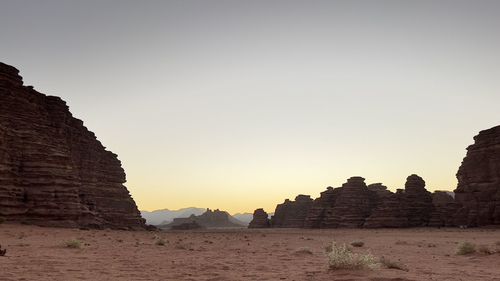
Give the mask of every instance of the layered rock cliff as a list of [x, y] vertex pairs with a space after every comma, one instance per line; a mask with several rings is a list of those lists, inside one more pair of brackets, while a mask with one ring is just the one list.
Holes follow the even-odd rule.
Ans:
[[301, 203], [297, 199], [310, 197], [302, 195], [294, 201], [287, 200], [276, 207], [276, 213], [271, 222], [270, 227], [295, 227], [318, 228], [355, 227], [376, 228], [374, 227], [470, 226], [500, 225], [500, 125], [483, 131], [474, 137], [475, 143], [467, 148], [467, 153], [457, 173], [458, 185], [454, 193], [438, 191], [432, 194], [426, 190], [424, 180], [416, 175], [410, 175], [407, 179], [404, 189], [398, 189], [396, 193], [389, 192], [386, 187], [379, 183], [366, 186], [362, 177], [351, 177], [342, 187], [336, 188], [328, 187], [320, 196], [312, 202]]
[[125, 186], [125, 174], [116, 155], [106, 149], [84, 125], [82, 121], [74, 118], [65, 102], [58, 97], [44, 95], [36, 91], [31, 87], [23, 86], [23, 81], [14, 67], [0, 63], [0, 216], [10, 221], [41, 225], [76, 227], [80, 226], [101, 228], [105, 227], [118, 228], [143, 228], [144, 224], [136, 205]]
[[467, 148], [467, 153], [457, 173], [458, 185], [455, 194], [456, 201], [462, 206], [456, 215], [458, 224], [463, 225], [476, 226], [500, 224], [500, 125], [487, 130], [481, 131], [478, 135], [474, 137], [475, 143]]
[[[425, 181], [417, 175], [411, 175], [407, 178], [405, 189], [401, 189], [394, 193], [388, 191], [386, 186], [379, 183], [367, 186], [363, 177], [351, 177], [340, 187], [336, 188], [328, 187], [326, 191], [322, 192], [319, 198], [312, 201], [309, 196], [300, 195], [293, 201], [287, 200], [276, 207], [276, 211], [271, 221], [270, 227], [319, 228], [328, 228], [347, 227], [351, 228], [364, 227], [408, 227], [427, 226], [436, 209], [433, 204], [433, 197], [425, 188]], [[256, 211], [257, 216], [261, 213]], [[255, 220], [259, 219], [254, 215]], [[264, 227], [262, 223], [259, 227]]]
[[266, 228], [270, 226], [270, 222], [268, 213], [266, 212], [261, 208], [257, 209], [256, 209], [253, 214], [253, 218], [251, 222], [249, 223], [248, 228]]
[[287, 198], [284, 203], [280, 204], [277, 206], [274, 214], [271, 219], [271, 225], [274, 227], [297, 228], [303, 227], [305, 219], [312, 204], [313, 200], [307, 195], [298, 195], [293, 202]]

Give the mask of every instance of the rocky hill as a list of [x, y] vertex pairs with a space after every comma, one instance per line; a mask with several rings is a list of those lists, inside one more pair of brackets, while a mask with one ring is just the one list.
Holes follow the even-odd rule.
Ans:
[[82, 121], [73, 117], [64, 101], [58, 97], [45, 95], [36, 91], [32, 87], [23, 85], [23, 81], [14, 67], [0, 63], [0, 216], [10, 221], [41, 225], [72, 227], [82, 226], [100, 228], [104, 227], [119, 228], [141, 228], [145, 226], [135, 203], [125, 186], [125, 174], [117, 155], [109, 151], [97, 140], [95, 135], [85, 127]]
[[225, 211], [221, 211], [217, 209], [213, 211], [207, 208], [206, 212], [198, 216], [192, 215], [186, 218], [175, 218], [172, 223], [164, 225], [160, 225], [159, 227], [165, 229], [175, 228], [175, 226], [182, 225], [187, 225], [194, 222], [200, 226], [206, 228], [217, 228], [240, 227], [245, 227], [246, 225], [234, 218]]

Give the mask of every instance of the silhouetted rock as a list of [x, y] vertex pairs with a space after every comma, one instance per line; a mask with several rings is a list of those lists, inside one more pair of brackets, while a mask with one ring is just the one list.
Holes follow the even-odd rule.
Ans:
[[175, 226], [187, 223], [195, 222], [203, 227], [210, 228], [238, 227], [243, 227], [244, 225], [243, 223], [239, 222], [233, 218], [225, 211], [221, 211], [217, 209], [213, 211], [207, 208], [206, 212], [198, 216], [192, 215], [186, 218], [175, 218], [172, 223], [165, 225], [159, 225], [158, 227], [167, 229], [175, 227]]
[[47, 96], [23, 85], [22, 79], [18, 74], [18, 70], [0, 62], [0, 215], [8, 220], [31, 224], [69, 227], [120, 228], [143, 228], [144, 224], [136, 205], [125, 186], [125, 174], [116, 155], [105, 149], [92, 132], [88, 131], [81, 121], [72, 116], [65, 102], [58, 97]]
[[[435, 210], [431, 195], [425, 188], [425, 181], [417, 175], [412, 175], [407, 178], [404, 190], [400, 189], [395, 193], [390, 192], [385, 185], [378, 183], [367, 186], [362, 177], [352, 177], [339, 188], [328, 187], [326, 191], [322, 192], [319, 198], [315, 199], [311, 204], [309, 198], [305, 207], [297, 208], [297, 202], [302, 200], [291, 201], [287, 200], [276, 207], [276, 213], [272, 220], [271, 227], [284, 227], [283, 225], [293, 225], [293, 227], [318, 228], [359, 227], [415, 227], [428, 225]], [[446, 208], [440, 209], [444, 215], [448, 215], [453, 206], [448, 204]], [[304, 219], [303, 212], [308, 209], [307, 214]], [[303, 210], [297, 216], [297, 210]]]
[[431, 193], [426, 190], [425, 186], [425, 182], [422, 178], [417, 175], [413, 174], [408, 177], [405, 185], [405, 189], [403, 199], [403, 209], [408, 219], [408, 226], [413, 227], [421, 226], [425, 226], [429, 223], [430, 217], [434, 207], [432, 201]]
[[457, 173], [458, 185], [455, 191], [455, 199], [462, 206], [456, 214], [457, 219], [456, 223], [461, 225], [478, 226], [500, 224], [500, 125], [490, 129], [482, 131], [474, 137], [475, 143], [467, 148], [467, 154], [463, 161]]
[[253, 218], [248, 227], [251, 228], [266, 228], [270, 227], [270, 222], [268, 213], [266, 212], [261, 208], [260, 209], [256, 209], [253, 214]]
[[295, 228], [300, 228], [304, 226], [304, 222], [309, 210], [312, 205], [313, 201], [309, 195], [298, 195], [295, 199], [295, 201], [291, 201], [287, 198], [284, 203], [277, 205], [275, 212], [271, 219], [271, 223], [272, 227]]
[[416, 175], [410, 175], [405, 184], [405, 189], [398, 189], [396, 193], [387, 194], [379, 199], [375, 207], [370, 215], [366, 220], [364, 227], [372, 228], [377, 227], [408, 227], [427, 226], [434, 208], [431, 195], [425, 188], [425, 181], [420, 177]]
[[361, 227], [364, 223], [365, 220], [370, 214], [374, 204], [374, 198], [373, 193], [369, 191], [364, 181], [365, 179], [361, 177], [352, 177], [338, 189], [338, 194], [333, 205], [333, 207], [328, 210], [323, 220], [322, 227], [328, 228], [343, 227]]
[[432, 199], [434, 207], [429, 223], [429, 226], [437, 227], [450, 226], [457, 226], [455, 215], [460, 206], [455, 200], [453, 196], [449, 192], [443, 191], [435, 191], [432, 195]]

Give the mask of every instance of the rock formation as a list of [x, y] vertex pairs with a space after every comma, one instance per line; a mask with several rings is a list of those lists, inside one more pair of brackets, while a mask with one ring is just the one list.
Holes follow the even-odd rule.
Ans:
[[429, 226], [437, 227], [450, 226], [454, 226], [458, 225], [456, 216], [455, 215], [460, 207], [460, 204], [456, 202], [453, 196], [449, 192], [443, 191], [435, 191], [432, 195], [432, 200], [434, 207], [429, 223]]
[[[363, 177], [352, 177], [339, 188], [328, 187], [326, 191], [322, 192], [319, 198], [312, 201], [309, 196], [300, 195], [293, 201], [288, 200], [277, 206], [275, 214], [271, 221], [271, 227], [318, 228], [357, 227], [408, 227], [427, 226], [434, 214], [438, 215], [433, 204], [433, 197], [425, 188], [425, 181], [417, 175], [410, 175], [407, 179], [404, 189], [399, 189], [396, 193], [392, 193], [381, 183], [366, 185]], [[443, 208], [439, 209], [443, 215], [448, 215], [452, 209], [443, 202]], [[262, 216], [258, 210], [254, 214], [254, 220], [258, 221], [258, 217]]]
[[287, 198], [284, 203], [280, 204], [276, 207], [275, 213], [271, 219], [271, 226], [276, 227], [299, 228], [304, 226], [304, 222], [309, 210], [312, 205], [313, 201], [309, 195], [298, 195], [295, 199], [295, 201], [291, 201]]
[[278, 205], [271, 222], [271, 227], [295, 227], [318, 228], [355, 227], [375, 228], [374, 227], [471, 226], [500, 225], [500, 126], [480, 132], [474, 139], [475, 143], [467, 148], [467, 153], [457, 173], [458, 185], [454, 193], [439, 191], [432, 194], [426, 190], [424, 180], [416, 175], [410, 175], [407, 179], [404, 189], [398, 189], [396, 193], [389, 192], [386, 187], [379, 183], [366, 186], [362, 177], [351, 177], [342, 187], [336, 188], [328, 187], [318, 198], [311, 202], [309, 196], [299, 195], [295, 201], [287, 200], [283, 203]]
[[482, 131], [474, 137], [475, 143], [467, 148], [467, 153], [457, 173], [458, 185], [455, 191], [456, 197], [456, 201], [462, 206], [458, 211], [456, 215], [457, 224], [472, 226], [480, 226], [485, 225], [500, 224], [500, 125], [490, 129]]
[[18, 70], [0, 62], [0, 216], [7, 220], [40, 225], [75, 227], [143, 228], [144, 224], [136, 205], [125, 186], [125, 174], [116, 155], [106, 149], [84, 125], [82, 121], [72, 116], [65, 102], [58, 97], [44, 95], [36, 91], [31, 87], [23, 86], [22, 78], [18, 74]]
[[261, 207], [260, 209], [256, 209], [253, 214], [253, 218], [248, 227], [251, 228], [265, 228], [270, 227], [270, 222], [267, 211], [266, 213]]
[[238, 227], [242, 227], [245, 225], [230, 216], [227, 212], [221, 211], [217, 209], [213, 211], [207, 208], [206, 212], [198, 216], [192, 215], [186, 218], [175, 218], [172, 223], [165, 225], [161, 225], [158, 227], [165, 229], [174, 228], [179, 225], [183, 224], [187, 224], [195, 222], [199, 225], [206, 228], [215, 228]]

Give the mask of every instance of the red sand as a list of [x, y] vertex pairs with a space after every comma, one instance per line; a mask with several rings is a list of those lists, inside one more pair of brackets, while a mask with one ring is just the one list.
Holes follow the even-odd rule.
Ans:
[[[478, 245], [487, 245], [490, 249], [500, 251], [500, 230], [482, 229], [391, 229], [369, 230], [360, 229], [314, 230], [285, 229], [247, 230], [208, 230], [196, 232], [141, 232], [44, 228], [32, 226], [5, 224], [0, 226], [0, 244], [7, 249], [7, 255], [0, 258], [0, 280], [293, 280], [370, 280], [374, 281], [391, 280], [462, 280], [466, 281], [487, 280], [500, 280], [500, 253], [459, 256], [455, 254], [458, 242], [469, 241]], [[382, 268], [373, 270], [348, 271], [329, 271], [324, 249], [333, 240], [342, 243], [361, 239], [365, 244], [363, 248], [355, 248], [356, 252], [370, 252], [379, 257], [384, 256], [390, 260], [399, 261], [408, 267], [409, 271]], [[82, 249], [66, 248], [65, 242], [74, 239], [82, 241]], [[313, 254], [298, 254], [297, 249], [308, 248]], [[159, 236], [167, 242], [164, 246], [156, 245]]]

